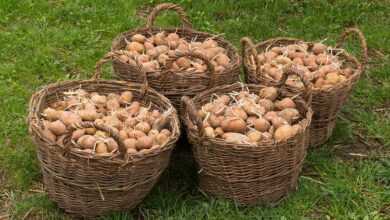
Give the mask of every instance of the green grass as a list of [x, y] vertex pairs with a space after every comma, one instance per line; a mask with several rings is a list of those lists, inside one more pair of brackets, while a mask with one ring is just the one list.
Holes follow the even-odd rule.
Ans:
[[[192, 164], [174, 163], [155, 189], [137, 209], [127, 213], [114, 213], [101, 219], [258, 219], [265, 218], [288, 219], [387, 219], [390, 214], [390, 162], [389, 158], [390, 132], [390, 20], [388, 16], [390, 9], [390, 1], [329, 0], [269, 1], [247, 0], [243, 1], [225, 0], [214, 1], [198, 0], [174, 0], [186, 8], [195, 28], [199, 30], [215, 33], [221, 33], [238, 47], [240, 38], [246, 35], [257, 41], [279, 36], [288, 36], [311, 40], [325, 40], [332, 45], [344, 27], [356, 25], [365, 33], [370, 50], [369, 69], [357, 85], [349, 101], [343, 109], [343, 119], [339, 120], [331, 140], [318, 150], [309, 152], [297, 192], [293, 193], [277, 207], [238, 207], [233, 203], [219, 199], [207, 198], [197, 190], [195, 169]], [[25, 216], [29, 219], [62, 219], [67, 217], [42, 193], [29, 191], [41, 178], [34, 146], [28, 136], [26, 121], [28, 100], [33, 92], [46, 84], [66, 79], [84, 79], [90, 77], [95, 63], [110, 47], [112, 39], [121, 32], [144, 25], [144, 20], [136, 15], [136, 10], [159, 3], [152, 0], [148, 1], [136, 0], [104, 1], [26, 0], [22, 1], [2, 0], [0, 4], [0, 119], [0, 216], [7, 213], [13, 219], [20, 219]], [[164, 26], [180, 24], [174, 15], [165, 15], [157, 20], [157, 24]], [[347, 43], [347, 49], [358, 55], [359, 49], [356, 43]], [[367, 157], [350, 156], [351, 151], [367, 155]]]

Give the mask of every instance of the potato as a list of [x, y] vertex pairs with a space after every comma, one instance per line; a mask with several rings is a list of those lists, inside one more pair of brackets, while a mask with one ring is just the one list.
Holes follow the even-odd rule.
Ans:
[[110, 99], [106, 102], [107, 108], [110, 111], [115, 111], [119, 109], [120, 108], [120, 104], [118, 99], [114, 98], [116, 99]]
[[96, 128], [92, 127], [88, 128], [85, 128], [85, 133], [90, 135], [94, 135], [96, 132], [97, 131]]
[[119, 133], [119, 137], [122, 139], [127, 139], [128, 137], [128, 135], [126, 131], [124, 130], [120, 130]]
[[265, 111], [265, 112], [272, 111], [274, 107], [274, 103], [269, 99], [260, 99], [258, 102], [259, 106], [263, 107]]
[[331, 72], [327, 74], [325, 78], [325, 83], [328, 84], [334, 85], [338, 83], [340, 80], [339, 74], [336, 72]]
[[144, 45], [145, 50], [148, 50], [155, 49], [154, 45], [153, 44], [149, 42], [145, 42]]
[[208, 119], [209, 124], [214, 128], [219, 127], [222, 121], [224, 120], [224, 116], [216, 116], [215, 114], [211, 114]]
[[353, 75], [353, 69], [349, 67], [346, 68], [342, 70], [342, 74], [344, 74], [344, 76], [348, 78], [349, 77], [352, 75]]
[[324, 87], [322, 86], [325, 84], [325, 80], [323, 78], [319, 78], [315, 81], [314, 86], [318, 88]]
[[87, 121], [93, 121], [97, 119], [98, 117], [99, 119], [99, 115], [96, 111], [92, 110], [80, 110], [77, 112], [79, 116], [80, 116], [82, 120]]
[[296, 134], [294, 129], [289, 125], [283, 125], [281, 126], [275, 130], [274, 137], [276, 141], [276, 142], [280, 142], [285, 141], [292, 137]]
[[246, 102], [243, 104], [243, 108], [248, 115], [252, 116], [256, 116], [263, 115], [266, 111], [264, 107], [254, 103]]
[[272, 51], [278, 54], [282, 54], [284, 49], [284, 48], [276, 46], [274, 47], [272, 47], [271, 50]]
[[276, 62], [276, 63], [284, 65], [291, 64], [292, 62], [293, 61], [289, 58], [284, 56], [278, 56], [278, 58], [277, 56], [275, 60]]
[[201, 47], [205, 49], [216, 47], [218, 46], [218, 43], [212, 39], [209, 39], [205, 40], [202, 44], [201, 42]]
[[133, 155], [138, 153], [139, 152], [135, 149], [131, 148], [127, 148], [127, 154]]
[[165, 54], [161, 54], [159, 55], [157, 61], [158, 59], [159, 64], [164, 65], [166, 65], [166, 63], [169, 58], [169, 56]]
[[217, 103], [222, 103], [226, 105], [230, 102], [231, 98], [227, 95], [222, 95], [218, 97], [215, 101]]
[[224, 66], [224, 67], [228, 66], [230, 62], [230, 58], [226, 55], [222, 53], [220, 54], [218, 54], [215, 59], [218, 64]]
[[153, 59], [157, 57], [158, 55], [159, 57], [159, 55], [158, 51], [154, 48], [151, 48], [153, 49], [146, 50], [146, 55], [151, 59]]
[[129, 139], [125, 139], [123, 142], [126, 148], [128, 149], [132, 148], [130, 149], [136, 149], [136, 146], [137, 140], [133, 138], [127, 138]]
[[239, 133], [227, 132], [229, 133], [224, 133], [222, 137], [227, 143], [236, 144], [246, 144], [250, 143], [250, 141], [249, 137], [243, 134]]
[[261, 132], [265, 132], [269, 130], [270, 126], [270, 124], [267, 119], [261, 118], [259, 118], [255, 120], [253, 124], [255, 129]]
[[277, 129], [278, 128], [284, 125], [288, 125], [288, 121], [283, 118], [278, 116], [279, 117], [276, 117], [272, 118], [271, 122], [272, 122], [273, 127]]
[[95, 145], [97, 140], [94, 136], [90, 135], [84, 135], [82, 136], [78, 139], [77, 144], [83, 149], [93, 149]]
[[157, 136], [160, 132], [159, 131], [155, 129], [151, 129], [148, 133], [147, 135], [151, 137], [153, 137]]
[[298, 119], [300, 115], [298, 110], [294, 108], [286, 108], [279, 112], [278, 111], [278, 115], [283, 118], [290, 124], [294, 122]]
[[254, 125], [255, 121], [257, 118], [257, 116], [249, 116], [246, 121], [248, 125]]
[[136, 34], [131, 37], [131, 41], [139, 42], [140, 43], [144, 43], [146, 39], [147, 38], [143, 35], [139, 34]]
[[49, 107], [47, 108], [43, 111], [43, 115], [47, 120], [54, 121], [60, 119], [61, 114], [62, 113], [52, 108]]
[[248, 117], [247, 113], [243, 108], [236, 106], [231, 107], [227, 108], [225, 115], [228, 117], [235, 117], [240, 118], [244, 120], [246, 120]]
[[332, 63], [331, 57], [326, 54], [318, 54], [316, 58], [316, 63], [319, 65], [328, 65]]
[[215, 136], [216, 136], [213, 128], [211, 127], [208, 127], [204, 128], [204, 131], [206, 136], [211, 138], [215, 138]]
[[164, 134], [168, 137], [172, 136], [171, 135], [171, 132], [167, 129], [163, 129], [159, 132], [163, 134]]
[[156, 45], [167, 45], [166, 37], [165, 32], [160, 32], [153, 36], [153, 40]]
[[97, 137], [103, 138], [108, 137], [108, 136], [107, 132], [101, 131], [102, 130], [98, 130], [96, 131], [94, 136]]
[[71, 138], [75, 140], [77, 140], [82, 136], [85, 134], [85, 129], [78, 129], [72, 132], [72, 136]]
[[183, 43], [185, 42], [180, 42], [177, 47], [176, 50], [177, 51], [181, 53], [184, 53], [189, 51], [189, 46], [187, 42]]
[[130, 130], [132, 131], [128, 132], [128, 137], [131, 138], [139, 139], [140, 138], [145, 136], [147, 135], [143, 132], [138, 130]]
[[83, 120], [81, 118], [78, 114], [68, 111], [63, 111], [60, 117], [60, 120], [67, 126], [69, 126], [73, 124], [79, 123]]
[[221, 122], [221, 128], [226, 132], [244, 133], [246, 129], [246, 124], [244, 120], [240, 118], [228, 118]]
[[159, 45], [161, 46], [157, 46], [155, 49], [157, 50], [158, 54], [168, 53], [167, 52], [169, 51], [169, 47], [165, 45]]
[[52, 143], [56, 142], [56, 138], [57, 138], [55, 134], [52, 133], [54, 132], [52, 132], [46, 127], [44, 127], [41, 131], [43, 137], [50, 141], [50, 142], [54, 142]]
[[125, 120], [124, 125], [125, 123], [125, 127], [129, 127], [133, 128], [138, 122], [138, 121], [137, 119], [132, 117], [129, 117]]
[[134, 101], [134, 103], [133, 101], [127, 109], [128, 112], [130, 116], [132, 116], [136, 115], [139, 111], [141, 107], [141, 105], [138, 101]]
[[138, 42], [130, 42], [128, 45], [127, 43], [126, 50], [131, 51], [135, 51], [139, 53], [143, 53], [145, 49], [143, 44], [142, 44]]
[[162, 133], [160, 133], [156, 135], [155, 138], [157, 144], [161, 146], [165, 145], [169, 140], [169, 138], [166, 134]]
[[176, 62], [180, 69], [181, 68], [186, 69], [190, 67], [191, 65], [191, 63], [189, 59], [184, 57], [180, 57], [180, 58], [176, 60]]
[[268, 111], [270, 112], [267, 112], [264, 116], [265, 119], [269, 121], [272, 121], [272, 119], [278, 116], [277, 112], [273, 111]]
[[223, 129], [220, 127], [218, 127], [214, 129], [215, 136], [218, 137], [222, 137], [224, 133]]
[[145, 122], [140, 122], [135, 126], [135, 130], [138, 130], [143, 132], [144, 133], [148, 133], [151, 129], [151, 125], [149, 123]]
[[282, 100], [278, 101], [276, 101], [274, 105], [276, 109], [281, 110], [285, 109], [286, 108], [295, 108], [296, 106], [294, 101], [290, 98], [283, 98]]
[[101, 142], [99, 143], [97, 143], [95, 150], [96, 154], [99, 155], [106, 154], [108, 153], [108, 149], [106, 144]]
[[278, 53], [276, 53], [272, 51], [267, 51], [269, 52], [265, 52], [264, 55], [267, 61], [271, 61], [278, 56]]
[[262, 54], [258, 54], [256, 57], [257, 62], [258, 64], [262, 64], [266, 62], [266, 58], [264, 54], [265, 53], [260, 53]]
[[312, 48], [313, 53], [316, 54], [320, 54], [326, 52], [327, 46], [321, 43], [315, 43]]
[[153, 139], [151, 137], [147, 136], [145, 136], [138, 138], [138, 139], [136, 143], [136, 146], [137, 150], [148, 149], [152, 147], [153, 145]]
[[105, 142], [107, 146], [107, 148], [109, 152], [113, 152], [117, 150], [118, 148], [118, 144], [113, 138], [109, 137], [105, 139]]
[[169, 41], [179, 41], [180, 37], [177, 33], [171, 33], [167, 35], [166, 39]]
[[249, 142], [254, 143], [258, 142], [260, 141], [262, 137], [262, 133], [258, 131], [252, 130], [248, 132], [247, 135], [249, 139]]
[[66, 126], [59, 120], [57, 120], [53, 122], [48, 122], [47, 124], [47, 128], [54, 134], [58, 136], [66, 133], [67, 131]]
[[293, 63], [299, 65], [304, 65], [304, 63], [302, 59], [298, 57], [296, 57], [293, 59]]
[[274, 101], [278, 96], [278, 90], [274, 87], [266, 87], [262, 89], [261, 89], [259, 93], [259, 97], [264, 99], [268, 99], [272, 101]]
[[[141, 63], [142, 64], [149, 63], [150, 60], [151, 62], [151, 58], [150, 56], [146, 54], [143, 54], [136, 57], [137, 62]], [[152, 61], [151, 63], [153, 63]]]

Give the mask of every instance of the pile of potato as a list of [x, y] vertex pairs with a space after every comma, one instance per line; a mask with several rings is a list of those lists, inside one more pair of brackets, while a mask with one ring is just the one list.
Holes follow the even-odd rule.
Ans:
[[279, 92], [277, 88], [273, 87], [266, 87], [260, 90], [258, 94], [251, 93], [245, 90], [238, 92], [233, 92], [225, 95], [217, 96], [210, 102], [202, 106], [197, 115], [202, 119], [205, 135], [211, 138], [223, 138], [227, 143], [242, 144], [249, 144], [254, 145], [259, 142], [267, 140], [270, 141], [282, 142], [296, 135], [302, 128], [298, 121], [302, 120], [302, 116], [296, 108], [296, 104], [292, 98], [279, 98]]
[[203, 60], [195, 58], [182, 57], [170, 64], [167, 60], [173, 57], [178, 53], [182, 53], [191, 51], [199, 53], [205, 56], [214, 66], [216, 72], [220, 73], [226, 69], [230, 63], [230, 59], [227, 54], [227, 51], [223, 48], [218, 46], [217, 42], [211, 38], [209, 38], [202, 42], [198, 41], [194, 41], [188, 42], [185, 38], [181, 38], [177, 33], [171, 33], [161, 32], [149, 37], [140, 34], [136, 34], [131, 37], [130, 41], [126, 40], [126, 51], [129, 52], [125, 55], [121, 55], [119, 59], [125, 63], [136, 65], [136, 62], [140, 63], [145, 72], [154, 72], [159, 70], [163, 67], [169, 69], [174, 72], [181, 71], [193, 71], [197, 73], [202, 73], [206, 71], [207, 67]]
[[[172, 132], [165, 128], [167, 123], [168, 111], [163, 113], [156, 109], [151, 110], [150, 107], [142, 106], [140, 102], [133, 100], [133, 95], [131, 91], [126, 91], [119, 94], [111, 93], [107, 95], [101, 95], [96, 92], [89, 93], [79, 88], [78, 90], [66, 92], [64, 99], [51, 104], [42, 112], [43, 120], [43, 133], [46, 138], [53, 142], [63, 144], [65, 135], [70, 135], [75, 149], [100, 156], [111, 155], [118, 151], [118, 143], [106, 132], [92, 128], [71, 129], [71, 126], [82, 121], [88, 121], [108, 126], [113, 130], [118, 133], [124, 144], [127, 149], [128, 154], [138, 154], [146, 153], [161, 147], [169, 141]], [[73, 130], [72, 134], [68, 133]]]
[[[258, 54], [255, 61], [260, 65], [260, 71], [264, 73], [275, 80], [281, 80], [283, 73], [283, 69], [287, 66], [293, 65], [304, 73], [305, 77], [313, 82], [315, 88], [329, 88], [348, 79], [353, 73], [353, 69], [343, 64], [342, 60], [338, 56], [331, 53], [333, 49], [321, 43], [315, 43], [309, 46], [308, 44], [301, 42], [303, 43], [293, 44], [285, 46], [275, 46], [266, 50], [266, 52]], [[298, 87], [302, 87], [303, 85], [296, 75], [290, 75], [286, 84]]]

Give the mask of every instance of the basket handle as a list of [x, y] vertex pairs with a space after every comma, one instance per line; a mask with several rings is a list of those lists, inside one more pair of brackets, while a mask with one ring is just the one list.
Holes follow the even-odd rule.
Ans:
[[279, 84], [276, 86], [280, 87], [285, 86], [289, 75], [296, 75], [299, 77], [303, 84], [305, 88], [304, 90], [306, 95], [305, 94], [305, 99], [306, 97], [307, 101], [311, 102], [312, 92], [312, 84], [310, 80], [305, 77], [304, 72], [296, 67], [295, 65], [287, 65], [283, 70], [283, 74]]
[[[123, 50], [118, 50], [116, 51], [111, 51], [107, 53], [98, 61], [97, 62], [95, 66], [95, 71], [92, 77], [90, 78], [93, 80], [100, 80], [102, 72], [102, 66], [106, 63], [113, 60], [114, 58], [119, 60], [119, 56], [124, 55], [129, 56], [128, 52]], [[136, 60], [136, 66], [132, 67], [136, 69], [142, 74], [143, 78], [143, 85], [144, 85], [142, 89], [141, 94], [143, 96], [147, 93], [149, 86], [149, 85], [146, 72], [143, 70], [142, 65], [138, 62]], [[130, 65], [132, 64], [127, 64]]]
[[207, 69], [210, 73], [211, 74], [210, 78], [209, 87], [213, 86], [215, 81], [214, 76], [215, 78], [215, 70], [214, 66], [207, 57], [200, 53], [193, 51], [188, 51], [186, 52], [176, 52], [175, 55], [170, 57], [166, 66], [169, 67], [173, 64], [173, 62], [182, 57], [186, 57], [195, 58], [201, 59], [207, 65]]
[[98, 130], [100, 130], [108, 133], [118, 144], [118, 149], [120, 153], [121, 156], [124, 157], [127, 155], [127, 151], [125, 146], [118, 133], [110, 127], [103, 124], [97, 124], [94, 122], [78, 122], [80, 123], [73, 124], [71, 125], [71, 129], [70, 133], [77, 129], [88, 128], [95, 128]]
[[352, 34], [356, 34], [358, 37], [360, 42], [360, 46], [362, 51], [361, 60], [361, 64], [362, 72], [363, 72], [365, 68], [368, 61], [368, 51], [366, 39], [364, 35], [361, 30], [355, 27], [353, 28], [348, 28], [344, 30], [340, 36], [338, 41], [336, 45], [336, 48], [341, 48], [342, 46], [345, 42], [348, 36], [349, 36]]
[[203, 137], [204, 133], [203, 123], [202, 122], [200, 118], [198, 117], [197, 112], [195, 105], [193, 101], [190, 97], [186, 96], [183, 96], [181, 99], [188, 114], [191, 121], [195, 123], [198, 128], [200, 138], [201, 137]]
[[246, 54], [245, 54], [247, 49], [250, 49], [253, 55], [256, 56], [257, 56], [257, 51], [255, 47], [256, 47], [252, 40], [248, 37], [243, 37], [243, 39], [242, 37], [240, 41], [242, 48], [241, 46], [242, 50], [242, 55], [243, 59], [245, 58]]
[[154, 7], [153, 9], [147, 18], [146, 28], [148, 29], [152, 28], [153, 25], [156, 18], [161, 11], [168, 10], [172, 10], [176, 12], [179, 16], [182, 23], [184, 29], [192, 29], [192, 25], [184, 9], [178, 5], [171, 3], [163, 3]]

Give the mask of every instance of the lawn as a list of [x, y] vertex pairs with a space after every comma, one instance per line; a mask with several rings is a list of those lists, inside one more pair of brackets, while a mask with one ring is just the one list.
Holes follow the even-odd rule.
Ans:
[[[239, 1], [231, 0], [179, 0], [174, 2], [179, 3], [186, 9], [194, 27], [199, 30], [220, 34], [240, 48], [239, 41], [241, 37], [248, 36], [257, 41], [279, 36], [288, 36], [311, 40], [323, 40], [330, 45], [334, 44], [344, 27], [357, 26], [366, 34], [370, 57], [367, 71], [356, 86], [351, 97], [339, 116], [337, 126], [329, 142], [317, 149], [309, 152], [299, 184], [299, 189], [276, 207], [238, 207], [234, 203], [218, 199], [208, 198], [197, 190], [196, 171], [192, 163], [184, 161], [177, 155], [170, 168], [152, 192], [138, 208], [128, 213], [114, 213], [101, 219], [260, 219], [264, 218], [287, 219], [389, 219], [390, 213], [390, 14], [390, 1], [326, 0], [274, 0], [270, 1], [244, 0]], [[144, 19], [150, 7], [161, 1], [123, 0], [114, 1], [26, 0], [1, 0], [0, 5], [0, 203], [0, 219], [70, 219], [49, 200], [43, 190], [40, 172], [35, 153], [35, 147], [28, 136], [26, 123], [27, 103], [32, 93], [46, 84], [67, 79], [85, 79], [91, 76], [95, 62], [109, 50], [112, 39], [121, 32], [144, 25]], [[165, 26], [179, 24], [176, 16], [169, 14], [158, 19], [157, 24]], [[359, 50], [355, 41], [348, 41], [347, 49], [358, 56]], [[110, 67], [105, 67], [106, 73], [111, 72]]]

